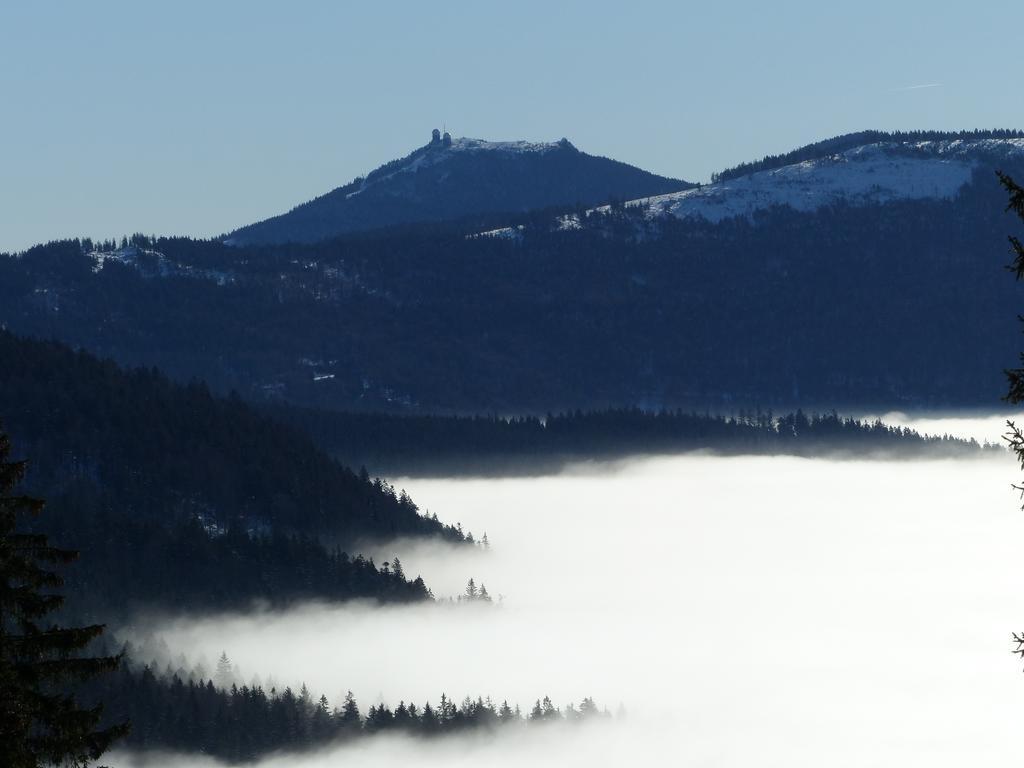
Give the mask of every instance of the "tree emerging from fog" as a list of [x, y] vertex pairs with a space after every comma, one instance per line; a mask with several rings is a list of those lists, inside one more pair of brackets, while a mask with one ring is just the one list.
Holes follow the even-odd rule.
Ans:
[[464, 593], [458, 597], [458, 601], [481, 602], [491, 602], [492, 599], [487, 589], [485, 584], [481, 583], [478, 588], [474, 579], [470, 578], [467, 583]]

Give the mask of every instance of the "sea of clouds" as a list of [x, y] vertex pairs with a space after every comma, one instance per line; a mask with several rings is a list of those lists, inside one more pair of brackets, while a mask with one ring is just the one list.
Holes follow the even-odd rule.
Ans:
[[[398, 541], [373, 547], [377, 561], [399, 555], [409, 576], [421, 574], [439, 597], [460, 593], [471, 575], [501, 601], [491, 605], [306, 605], [287, 611], [159, 620], [134, 633], [155, 632], [176, 652], [212, 664], [224, 650], [246, 673], [326, 694], [333, 704], [350, 688], [365, 711], [369, 704], [482, 695], [528, 707], [545, 694], [561, 705], [589, 696], [623, 716], [586, 727], [518, 730], [487, 739], [475, 734], [423, 744], [403, 738], [375, 738], [319, 753], [270, 757], [263, 766], [390, 765], [681, 765], [722, 766], [1007, 765], [1019, 754], [1019, 714], [1024, 711], [1024, 676], [1011, 652], [1010, 632], [1024, 627], [1024, 572], [1020, 559], [1024, 514], [1010, 486], [1019, 473], [1009, 454], [968, 461], [841, 461], [779, 457], [681, 456], [611, 464], [581, 464], [558, 476], [505, 479], [395, 479], [421, 506], [490, 539], [490, 551]], [[120, 768], [206, 765], [192, 758], [114, 753], [106, 762]]]

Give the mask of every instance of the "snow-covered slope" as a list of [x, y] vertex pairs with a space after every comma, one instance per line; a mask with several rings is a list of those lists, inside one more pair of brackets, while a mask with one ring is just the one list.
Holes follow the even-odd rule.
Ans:
[[738, 216], [750, 216], [756, 211], [785, 205], [800, 211], [811, 211], [839, 202], [855, 205], [910, 199], [952, 199], [971, 179], [974, 169], [983, 163], [991, 164], [1010, 159], [1024, 159], [1024, 138], [951, 140], [898, 143], [886, 142], [863, 145], [829, 156], [759, 172], [689, 190], [631, 201], [629, 205], [648, 204], [650, 217], [674, 216], [680, 218], [700, 217], [715, 222]]
[[693, 184], [652, 174], [621, 162], [580, 152], [566, 138], [556, 142], [537, 143], [521, 141], [497, 142], [437, 135], [404, 158], [387, 163], [349, 184], [299, 206], [285, 214], [234, 231], [225, 242], [236, 245], [289, 242], [313, 242], [346, 233], [403, 224], [454, 220], [479, 214], [508, 213], [555, 206], [594, 205], [613, 199], [630, 199], [689, 189]]

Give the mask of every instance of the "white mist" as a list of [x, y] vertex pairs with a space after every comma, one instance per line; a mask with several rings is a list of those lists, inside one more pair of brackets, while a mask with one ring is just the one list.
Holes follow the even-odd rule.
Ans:
[[[558, 477], [493, 480], [396, 480], [420, 505], [481, 535], [485, 530], [493, 546], [489, 553], [398, 542], [377, 551], [378, 560], [398, 553], [409, 576], [420, 572], [439, 596], [459, 592], [470, 575], [506, 600], [500, 606], [308, 606], [284, 613], [165, 622], [160, 630], [174, 652], [215, 659], [224, 649], [245, 671], [336, 697], [351, 687], [364, 709], [372, 703], [487, 695], [528, 706], [547, 693], [560, 705], [590, 695], [614, 711], [623, 704], [627, 718], [603, 728], [481, 743], [473, 739], [422, 749], [391, 739], [285, 761], [306, 768], [357, 757], [361, 764], [463, 765], [623, 765], [651, 759], [665, 765], [735, 766], [1006, 765], [1019, 754], [1019, 714], [1024, 711], [1024, 676], [1011, 652], [1010, 631], [1024, 627], [1024, 575], [1019, 552], [1024, 536], [1024, 513], [1010, 487], [1017, 470], [1008, 454], [986, 460], [889, 462], [688, 456], [610, 465], [584, 465]], [[133, 757], [114, 755], [111, 765], [135, 766]]]

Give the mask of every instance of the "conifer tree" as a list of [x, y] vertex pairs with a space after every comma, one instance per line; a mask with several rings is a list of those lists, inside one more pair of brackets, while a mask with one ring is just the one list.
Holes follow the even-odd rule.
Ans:
[[426, 735], [432, 735], [437, 732], [440, 727], [440, 722], [437, 714], [428, 700], [424, 705], [420, 720], [422, 732]]
[[[1024, 189], [1008, 176], [1000, 172], [999, 177], [1002, 184], [1009, 194], [1008, 210], [1012, 210], [1024, 222]], [[1009, 385], [1006, 400], [1011, 403], [1016, 404], [1024, 401], [1024, 368], [1006, 370]], [[1016, 236], [1010, 236], [1009, 240], [1014, 259], [1012, 264], [1007, 268], [1015, 273], [1017, 280], [1024, 279], [1024, 245]], [[1020, 359], [1024, 364], [1024, 352]]]
[[[1024, 222], [1024, 189], [1011, 178], [1003, 173], [998, 173], [999, 179], [1009, 195], [1007, 209], [1012, 211]], [[1008, 391], [1004, 399], [1012, 404], [1024, 403], [1024, 367], [1004, 371], [1008, 381]], [[1024, 431], [1012, 421], [1007, 421], [1008, 431], [1005, 438], [1016, 455], [1021, 466], [1024, 470]], [[1015, 259], [1007, 268], [1014, 272], [1018, 281], [1024, 279], [1024, 245], [1016, 236], [1009, 236], [1009, 242]], [[1014, 487], [1024, 496], [1024, 485]], [[1022, 647], [1017, 650], [1021, 652], [1024, 647], [1024, 639], [1020, 639]], [[1024, 353], [1021, 353], [1021, 363], [1024, 364]]]
[[457, 708], [451, 700], [447, 697], [445, 693], [442, 693], [438, 707], [436, 711], [440, 726], [443, 728], [449, 725], [455, 718]]
[[408, 721], [411, 727], [416, 727], [420, 725], [420, 716], [419, 711], [415, 704], [411, 702], [408, 706]]
[[553, 720], [559, 718], [559, 713], [553, 704], [549, 696], [545, 696], [542, 702], [542, 718], [545, 720]]
[[505, 699], [498, 711], [498, 718], [503, 724], [511, 721], [516, 717], [513, 711]]
[[80, 767], [100, 757], [114, 740], [127, 731], [125, 725], [99, 729], [102, 706], [80, 707], [68, 691], [68, 686], [115, 669], [120, 657], [87, 658], [76, 655], [104, 631], [101, 625], [72, 628], [46, 622], [46, 617], [62, 605], [64, 597], [52, 591], [64, 585], [61, 577], [49, 567], [71, 563], [78, 553], [50, 546], [45, 535], [25, 532], [19, 524], [43, 511], [44, 501], [14, 493], [25, 474], [26, 462], [10, 461], [11, 446], [8, 436], [0, 430], [0, 764], [6, 768], [36, 768], [50, 764]]
[[394, 712], [394, 724], [396, 727], [403, 728], [408, 726], [410, 721], [409, 711], [403, 699]]
[[586, 718], [597, 716], [599, 712], [596, 704], [590, 696], [583, 699], [579, 709], [581, 717]]
[[362, 717], [357, 702], [351, 690], [348, 690], [344, 698], [344, 702], [338, 718], [339, 727], [346, 733], [354, 733], [361, 727]]
[[[1011, 210], [1024, 222], [1024, 189], [1011, 178], [1003, 173], [998, 173], [999, 179], [1009, 195], [1007, 210]], [[1005, 400], [1013, 404], [1024, 402], [1024, 367], [1004, 371], [1008, 381], [1008, 390]], [[1016, 455], [1022, 469], [1024, 469], [1024, 432], [1014, 421], [1007, 421], [1008, 432], [1004, 437]], [[1014, 259], [1008, 269], [1014, 272], [1018, 281], [1024, 279], [1024, 246], [1018, 237], [1010, 235], [1009, 240]], [[1013, 639], [1016, 644], [1014, 652], [1024, 659], [1024, 633], [1013, 633]], [[1013, 485], [1019, 491], [1024, 499], [1024, 485]], [[1024, 352], [1019, 359], [1024, 365]], [[1019, 316], [1023, 322], [1024, 316]]]
[[233, 680], [232, 663], [224, 650], [218, 660], [215, 675], [215, 682], [217, 686], [225, 689], [229, 687]]
[[544, 714], [542, 709], [540, 700], [538, 699], [533, 707], [529, 715], [529, 720], [532, 722], [538, 722], [542, 719]]

